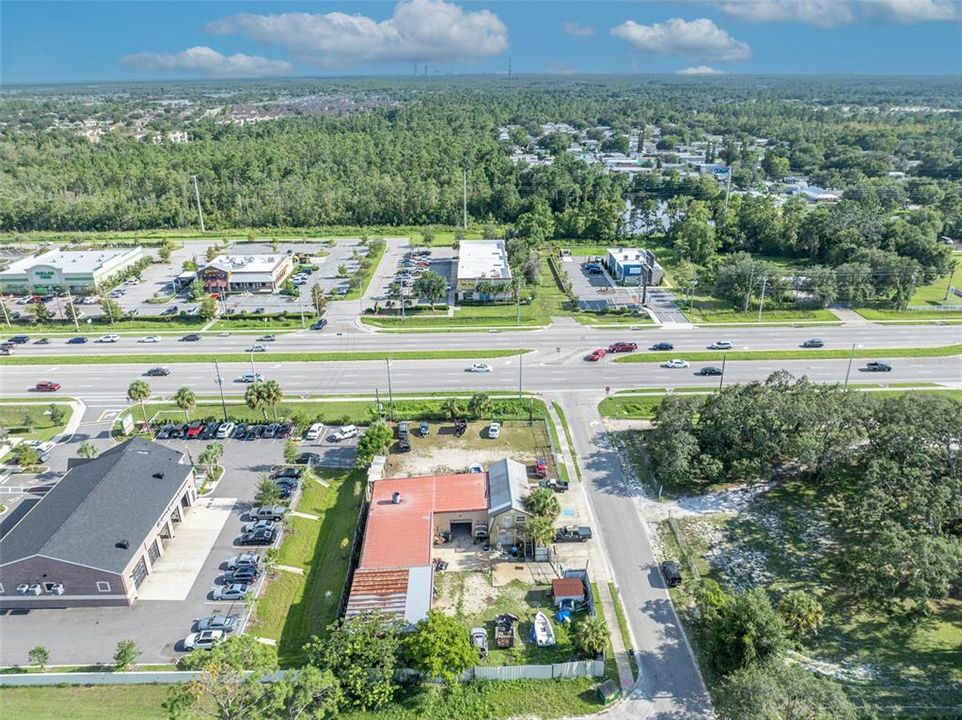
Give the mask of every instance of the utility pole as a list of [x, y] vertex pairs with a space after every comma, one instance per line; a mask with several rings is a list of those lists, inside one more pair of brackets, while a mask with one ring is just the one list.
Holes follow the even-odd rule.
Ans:
[[204, 233], [205, 229], [200, 198], [199, 192], [198, 177], [197, 175], [192, 175], [198, 212], [201, 232]]
[[754, 265], [752, 265], [750, 273], [750, 277], [745, 299], [743, 312], [747, 313], [751, 295], [751, 291], [753, 286], [754, 278]]
[[721, 371], [721, 375], [719, 381], [719, 392], [722, 389], [727, 359], [727, 354], [723, 356], [723, 361]]
[[254, 361], [254, 354], [252, 350], [249, 355], [250, 359], [250, 364], [251, 374], [256, 382], [256, 375]]
[[[80, 332], [79, 322], [77, 317], [77, 313], [73, 303], [73, 299], [68, 287], [67, 304], [67, 309], [65, 309], [65, 313], [69, 313], [70, 317], [72, 318], [75, 325], [75, 328], [78, 333]], [[6, 310], [4, 307], [4, 315], [6, 318]]]
[[[943, 303], [947, 300], [951, 289], [952, 288], [952, 284], [957, 267], [957, 263], [953, 264], [951, 273], [947, 285], [943, 299]], [[6, 311], [3, 312], [6, 314]]]
[[394, 419], [394, 410], [393, 395], [391, 379], [391, 361], [389, 356], [386, 359], [387, 376], [390, 408], [390, 418], [392, 422]]
[[758, 322], [762, 322], [762, 315], [764, 303], [766, 286], [767, 286], [767, 277], [763, 279], [761, 294], [760, 303], [758, 314]]
[[514, 289], [516, 301], [516, 324], [520, 325], [520, 289], [519, 284], [517, 280], [515, 280], [514, 285]]
[[727, 177], [726, 187], [725, 204], [725, 215], [727, 216], [729, 205], [731, 187], [731, 183], [733, 170], [733, 166], [729, 165]]
[[2, 298], [0, 298], [0, 309], [2, 309], [5, 324], [9, 327], [11, 324], [8, 314], [7, 310], [6, 305]]
[[848, 384], [856, 347], [856, 343], [853, 343], [852, 346], [846, 374], [845, 378], [844, 387], [847, 389]]
[[220, 372], [218, 360], [214, 359], [216, 378], [219, 389], [225, 423], [228, 421], [228, 416], [223, 386], [223, 379]]
[[522, 400], [523, 390], [523, 355], [519, 354], [519, 391], [518, 398], [520, 402]]
[[468, 225], [467, 212], [467, 171], [466, 168], [463, 172], [463, 229], [467, 230]]

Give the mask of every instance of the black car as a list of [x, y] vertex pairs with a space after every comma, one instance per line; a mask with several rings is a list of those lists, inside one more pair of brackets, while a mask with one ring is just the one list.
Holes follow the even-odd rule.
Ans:
[[325, 327], [327, 323], [327, 319], [319, 319], [313, 323], [310, 327], [311, 330], [320, 330]]
[[181, 425], [176, 425], [171, 428], [169, 436], [172, 439], [177, 439], [182, 438], [185, 436], [188, 425], [186, 423]]
[[802, 343], [802, 348], [821, 348], [825, 345], [822, 339], [816, 338], [812, 338]]
[[254, 425], [248, 435], [248, 440], [263, 438], [266, 426], [262, 425]]
[[157, 434], [156, 439], [167, 439], [171, 437], [171, 433], [175, 426], [172, 425], [165, 425]]
[[660, 342], [651, 346], [649, 350], [658, 351], [670, 351], [674, 349], [674, 345], [672, 343], [664, 342]]
[[409, 452], [411, 449], [411, 445], [409, 439], [406, 437], [399, 440], [397, 444], [398, 452], [404, 453], [405, 452]]
[[275, 534], [273, 530], [262, 529], [254, 532], [244, 533], [239, 539], [239, 544], [244, 545], [269, 545], [275, 540]]
[[682, 583], [682, 577], [678, 564], [671, 560], [667, 560], [661, 563], [661, 571], [666, 583], [667, 587], [676, 587]]
[[67, 344], [84, 344], [88, 342], [88, 338], [81, 336], [70, 338], [67, 342]]
[[871, 361], [866, 364], [865, 370], [871, 372], [889, 372], [893, 369], [892, 366], [884, 362], [878, 361]]
[[44, 337], [42, 337], [35, 341], [34, 344], [41, 345], [46, 345], [51, 343], [51, 339]]
[[275, 437], [282, 439], [290, 438], [293, 430], [293, 424], [289, 422], [284, 422], [286, 423], [281, 424], [275, 433]]
[[215, 439], [220, 423], [215, 421], [214, 422], [208, 423], [204, 430], [202, 434], [202, 439]]
[[248, 425], [245, 423], [239, 423], [235, 428], [232, 437], [239, 440], [244, 439], [248, 431]]
[[187, 342], [195, 342], [201, 340], [201, 336], [195, 332], [190, 334], [186, 335], [179, 340]]
[[719, 376], [723, 374], [721, 368], [711, 366], [707, 366], [700, 369], [696, 374], [704, 376]]
[[273, 479], [283, 479], [288, 478], [297, 479], [301, 477], [303, 473], [302, 469], [298, 467], [285, 467], [276, 471], [273, 475]]
[[10, 338], [9, 342], [16, 344], [25, 344], [29, 342], [29, 336], [25, 335], [17, 335]]
[[295, 460], [295, 463], [299, 465], [318, 465], [321, 459], [317, 453], [306, 452], [298, 455]]
[[170, 374], [170, 369], [165, 367], [156, 367], [148, 370], [144, 373], [147, 376], [166, 376]]
[[244, 566], [228, 572], [224, 574], [224, 584], [239, 583], [251, 583], [258, 577], [258, 568], [255, 566]]

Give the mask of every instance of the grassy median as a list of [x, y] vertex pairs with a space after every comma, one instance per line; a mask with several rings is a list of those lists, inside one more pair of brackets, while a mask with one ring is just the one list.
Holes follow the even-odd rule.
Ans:
[[[689, 361], [716, 361], [720, 363], [724, 357], [730, 361], [743, 360], [846, 359], [853, 355], [851, 348], [839, 348], [835, 349], [809, 349], [745, 351], [739, 350], [721, 351], [723, 350], [686, 352], [677, 350], [668, 352], [643, 352], [617, 357], [613, 362], [622, 363], [650, 363], [665, 362], [674, 358], [679, 358]], [[962, 343], [943, 346], [925, 347], [877, 348], [855, 348], [854, 358], [944, 357], [962, 354]]]

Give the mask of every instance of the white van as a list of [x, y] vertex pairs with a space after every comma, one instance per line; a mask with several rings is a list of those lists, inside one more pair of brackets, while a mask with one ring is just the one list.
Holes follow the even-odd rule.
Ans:
[[323, 423], [313, 423], [310, 427], [306, 433], [305, 438], [307, 440], [317, 440], [320, 436], [323, 429]]
[[347, 425], [339, 428], [330, 436], [330, 440], [337, 442], [352, 438], [357, 437], [358, 433], [358, 428], [354, 425]]

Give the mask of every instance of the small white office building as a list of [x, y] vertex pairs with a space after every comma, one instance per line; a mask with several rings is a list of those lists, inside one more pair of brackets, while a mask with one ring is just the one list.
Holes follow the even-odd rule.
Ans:
[[457, 299], [481, 302], [503, 301], [510, 295], [512, 278], [504, 241], [500, 239], [493, 240], [460, 240], [457, 273]]

